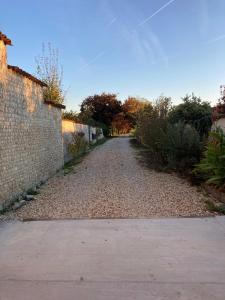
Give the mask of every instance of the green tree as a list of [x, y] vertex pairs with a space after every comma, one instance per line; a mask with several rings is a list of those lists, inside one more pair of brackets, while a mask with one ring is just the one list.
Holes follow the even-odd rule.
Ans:
[[78, 117], [81, 123], [86, 124], [91, 126], [95, 126], [97, 122], [93, 119], [93, 113], [89, 107], [88, 108], [84, 110], [79, 113]]
[[197, 97], [193, 94], [191, 95], [187, 95], [182, 99], [183, 101], [184, 102], [174, 107], [169, 114], [169, 122], [173, 124], [175, 124], [179, 122], [184, 122], [185, 124], [189, 124], [193, 126], [199, 133], [201, 137], [208, 134], [212, 124], [212, 111], [211, 107], [209, 103], [201, 100], [201, 98]]
[[64, 119], [71, 120], [75, 122], [79, 122], [79, 116], [77, 112], [70, 110], [71, 111], [67, 111], [63, 112], [62, 116], [63, 118]]

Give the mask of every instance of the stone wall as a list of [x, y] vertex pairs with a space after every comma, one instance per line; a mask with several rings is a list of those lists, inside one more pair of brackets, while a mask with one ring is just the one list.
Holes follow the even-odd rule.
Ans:
[[90, 143], [96, 143], [97, 140], [102, 138], [104, 137], [102, 133], [97, 137], [96, 134], [97, 128], [82, 124], [76, 123], [73, 121], [65, 119], [63, 119], [62, 122], [63, 145], [64, 153], [64, 161], [67, 162], [71, 160], [72, 158], [68, 150], [68, 144], [71, 143], [72, 139], [72, 133], [79, 132], [83, 132], [84, 134], [85, 139]]
[[225, 117], [224, 117], [222, 118], [221, 118], [214, 122], [213, 127], [213, 128], [218, 127], [220, 127], [223, 131], [225, 135]]
[[61, 109], [50, 104], [46, 104], [43, 99], [43, 85], [38, 81], [32, 80], [32, 76], [19, 69], [22, 73], [14, 69], [7, 65], [7, 59], [6, 46], [2, 40], [0, 40], [0, 206], [13, 200], [16, 196], [42, 181], [47, 179], [63, 166], [63, 150], [61, 120]]

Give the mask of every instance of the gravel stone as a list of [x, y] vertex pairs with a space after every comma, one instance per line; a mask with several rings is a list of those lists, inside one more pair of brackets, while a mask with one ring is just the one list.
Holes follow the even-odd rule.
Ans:
[[27, 201], [31, 201], [35, 199], [36, 198], [32, 195], [26, 195], [25, 201], [26, 200]]
[[21, 207], [20, 203], [18, 202], [16, 203], [14, 203], [12, 207], [13, 210], [15, 210]]
[[183, 216], [208, 216], [211, 214], [207, 210], [204, 201], [204, 196], [198, 191], [196, 187], [190, 185], [186, 180], [170, 174], [164, 173], [159, 173], [144, 167], [139, 163], [136, 157], [136, 150], [131, 147], [129, 142], [129, 138], [115, 138], [110, 140], [90, 153], [81, 163], [75, 166], [73, 171], [64, 176], [62, 171], [48, 181], [40, 190], [40, 194], [36, 196], [36, 202], [32, 201], [17, 211], [9, 213], [9, 218], [30, 219], [58, 219], [81, 218], [139, 218], [160, 217]]
[[26, 204], [26, 201], [25, 200], [21, 200], [21, 201], [14, 203], [12, 208], [14, 209], [12, 210], [16, 210], [20, 208]]

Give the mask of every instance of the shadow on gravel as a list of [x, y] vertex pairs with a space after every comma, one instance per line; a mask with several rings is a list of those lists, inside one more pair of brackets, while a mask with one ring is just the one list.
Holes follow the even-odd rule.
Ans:
[[168, 168], [168, 167], [164, 161], [162, 160], [161, 156], [154, 153], [149, 148], [142, 145], [137, 139], [133, 138], [130, 141], [130, 143], [135, 150], [136, 148], [136, 157], [141, 165], [146, 168], [157, 171], [158, 172], [163, 172], [169, 174], [173, 174], [180, 177], [180, 178], [185, 179], [192, 185], [197, 186], [199, 186], [203, 183], [202, 178], [192, 172], [192, 170], [183, 170], [181, 171]]
[[163, 164], [159, 156], [158, 157], [148, 148], [144, 146], [135, 138], [131, 138], [130, 141], [131, 146], [136, 150], [136, 157], [141, 165], [146, 168], [156, 170], [154, 171], [160, 172], [173, 173], [167, 169]]

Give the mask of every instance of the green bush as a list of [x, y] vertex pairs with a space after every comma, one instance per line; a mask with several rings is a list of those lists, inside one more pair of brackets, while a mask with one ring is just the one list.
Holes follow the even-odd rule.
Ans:
[[170, 107], [170, 98], [165, 97], [161, 96], [160, 98], [156, 100], [154, 104], [148, 104], [139, 112], [137, 122], [135, 133], [137, 138], [141, 143], [150, 148], [153, 152], [158, 150], [159, 138], [161, 134], [161, 131], [166, 129], [167, 123], [167, 117]]
[[62, 118], [65, 119], [73, 121], [79, 123], [79, 118], [78, 113], [74, 112], [76, 111], [69, 110], [71, 111], [66, 111], [62, 113]]
[[223, 129], [217, 128], [209, 134], [209, 139], [206, 150], [204, 154], [204, 157], [198, 165], [196, 166], [195, 171], [196, 172], [202, 173], [207, 181], [207, 183], [213, 184], [217, 186], [225, 187], [225, 136], [222, 130]]
[[141, 143], [146, 146], [150, 148], [150, 150], [154, 152], [159, 150], [159, 143], [160, 137], [162, 133], [165, 129], [167, 125], [167, 121], [163, 119], [153, 118], [145, 118], [147, 117], [143, 118], [141, 123], [138, 124], [140, 125], [137, 130], [137, 134]]
[[[138, 141], [149, 148], [149, 157], [159, 166], [178, 171], [184, 174], [190, 174], [190, 170], [200, 161], [203, 149], [203, 131], [199, 131], [194, 124], [187, 119], [183, 119], [183, 117], [191, 116], [191, 111], [197, 111], [194, 117], [196, 120], [199, 116], [199, 111], [201, 107], [204, 112], [206, 104], [202, 102], [194, 97], [191, 101], [188, 97], [184, 102], [186, 103], [179, 105], [176, 111], [171, 111], [171, 99], [166, 97], [161, 97], [152, 105], [146, 106], [139, 114], [135, 133]], [[206, 133], [208, 126], [204, 127]], [[181, 118], [180, 113], [184, 113]], [[207, 119], [208, 117], [208, 111], [207, 113]]]
[[181, 122], [188, 124], [192, 126], [197, 130], [200, 135], [201, 138], [205, 136], [207, 136], [212, 124], [212, 110], [209, 103], [201, 100], [198, 96], [197, 98], [194, 94], [190, 95], [192, 96], [188, 95], [183, 98], [183, 103], [180, 104], [176, 106], [170, 111], [169, 116], [169, 122], [175, 124]]
[[88, 145], [88, 143], [85, 138], [85, 134], [82, 132], [74, 132], [76, 133], [72, 133], [72, 141], [68, 146], [69, 151], [73, 156], [75, 158], [83, 154], [87, 151]]
[[164, 131], [161, 130], [159, 141], [159, 148], [162, 156], [169, 169], [173, 169], [184, 172], [190, 170], [193, 166], [195, 164], [200, 160], [200, 156], [202, 151], [202, 145], [200, 141], [200, 137], [196, 129], [189, 125], [179, 122], [181, 123], [175, 124], [168, 124], [166, 130]]

